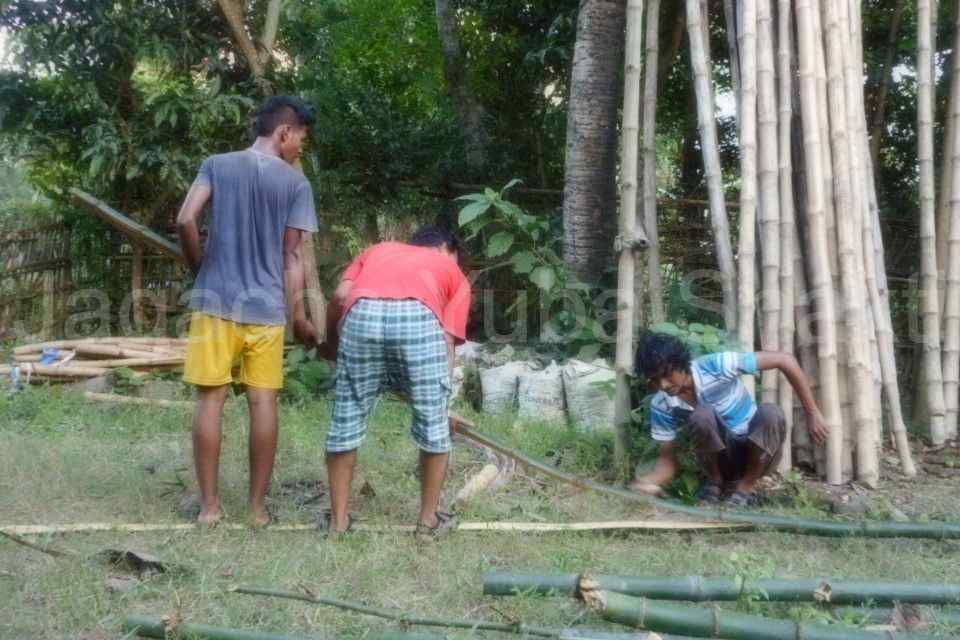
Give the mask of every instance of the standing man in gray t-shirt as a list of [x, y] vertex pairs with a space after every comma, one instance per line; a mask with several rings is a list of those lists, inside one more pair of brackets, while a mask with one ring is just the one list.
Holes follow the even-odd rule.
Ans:
[[[218, 477], [222, 411], [230, 384], [235, 381], [245, 386], [250, 415], [250, 483], [247, 508], [250, 525], [263, 527], [271, 521], [264, 501], [273, 468], [277, 438], [277, 394], [282, 385], [284, 326], [289, 312], [297, 339], [309, 344], [317, 341], [315, 332], [304, 311], [303, 233], [318, 231], [311, 186], [300, 171], [294, 167], [315, 117], [301, 100], [290, 96], [276, 96], [266, 100], [256, 113], [255, 142], [245, 150], [208, 157], [203, 163], [177, 217], [180, 246], [196, 278], [190, 301], [192, 312], [183, 380], [197, 386], [197, 402], [193, 423], [193, 450], [201, 503], [198, 524], [215, 525], [223, 516], [218, 491]], [[212, 211], [207, 241], [201, 249], [198, 220], [208, 202]], [[239, 360], [239, 376], [232, 371]]]

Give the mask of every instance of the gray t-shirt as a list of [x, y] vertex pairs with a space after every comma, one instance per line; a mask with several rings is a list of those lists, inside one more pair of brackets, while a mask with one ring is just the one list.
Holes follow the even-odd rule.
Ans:
[[210, 185], [212, 214], [200, 270], [190, 297], [190, 308], [207, 314], [241, 323], [284, 326], [286, 312], [283, 271], [283, 237], [286, 226], [314, 233], [318, 229], [312, 191], [305, 177], [282, 159], [247, 149], [209, 157], [201, 165], [195, 184]]

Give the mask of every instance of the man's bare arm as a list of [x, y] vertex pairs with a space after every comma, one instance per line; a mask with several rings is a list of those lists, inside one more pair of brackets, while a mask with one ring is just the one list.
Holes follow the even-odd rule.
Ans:
[[784, 352], [756, 352], [757, 366], [760, 371], [775, 369], [783, 373], [798, 397], [807, 415], [807, 424], [809, 432], [817, 444], [823, 444], [826, 440], [829, 431], [805, 374], [794, 356]]
[[630, 489], [637, 492], [652, 495], [659, 493], [662, 486], [670, 482], [676, 475], [679, 466], [676, 456], [674, 442], [660, 442], [658, 456], [653, 471], [645, 475], [637, 477], [630, 485]]
[[193, 184], [190, 189], [177, 216], [177, 228], [180, 247], [188, 266], [195, 276], [199, 271], [203, 259], [199, 228], [199, 221], [205, 206], [211, 197], [211, 189], [209, 185], [203, 184]]
[[295, 336], [299, 342], [312, 347], [316, 342], [316, 332], [313, 326], [306, 317], [304, 296], [305, 280], [305, 274], [303, 258], [303, 230], [287, 227], [284, 233], [283, 241], [284, 291], [288, 314], [291, 320]]

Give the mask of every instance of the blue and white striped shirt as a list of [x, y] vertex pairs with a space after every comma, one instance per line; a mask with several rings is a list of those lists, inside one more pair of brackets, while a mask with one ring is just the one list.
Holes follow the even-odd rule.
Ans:
[[[713, 406], [723, 425], [737, 436], [746, 436], [750, 422], [757, 410], [755, 401], [748, 392], [740, 377], [744, 375], [754, 375], [758, 371], [755, 353], [723, 352], [700, 357], [691, 362], [691, 371], [698, 403]], [[685, 401], [659, 390], [651, 400], [651, 435], [654, 440], [665, 442], [674, 441], [682, 415], [687, 414], [694, 409]]]

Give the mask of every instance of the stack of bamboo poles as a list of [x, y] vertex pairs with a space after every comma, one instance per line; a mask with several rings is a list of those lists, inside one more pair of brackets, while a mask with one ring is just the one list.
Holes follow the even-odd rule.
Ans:
[[119, 368], [128, 368], [137, 371], [152, 371], [177, 369], [184, 364], [187, 339], [134, 337], [101, 337], [75, 340], [65, 340], [32, 344], [19, 347], [14, 350], [13, 363], [9, 365], [0, 365], [0, 375], [5, 376], [18, 373], [21, 381], [40, 382], [71, 382], [105, 375]]
[[[705, 8], [700, 0], [687, 0], [686, 8], [711, 215], [722, 283], [736, 282], [736, 299], [725, 284], [724, 316], [730, 331], [735, 328], [744, 349], [794, 352], [811, 379], [831, 435], [822, 451], [812, 445], [804, 428], [794, 428], [792, 388], [774, 372], [764, 372], [759, 400], [778, 403], [787, 417], [789, 433], [781, 471], [798, 461], [814, 463], [832, 485], [855, 479], [868, 486], [877, 486], [884, 424], [881, 398], [885, 401], [887, 429], [907, 476], [916, 474], [901, 409], [878, 209], [865, 118], [861, 0], [728, 0], [728, 27], [740, 134], [741, 178], [738, 261], [734, 274], [727, 214], [724, 210]], [[945, 333], [954, 351], [945, 351], [943, 371], [950, 375], [941, 379], [939, 346], [940, 326], [934, 242], [930, 28], [929, 2], [921, 0], [919, 81], [921, 206], [924, 258], [924, 333], [930, 337], [926, 370], [931, 389], [932, 440], [943, 443], [945, 430], [955, 435], [960, 364], [960, 228], [951, 236]], [[951, 201], [951, 219], [960, 216], [960, 199]], [[943, 389], [954, 402], [944, 409]], [[960, 168], [955, 163], [953, 182], [960, 181]]]

